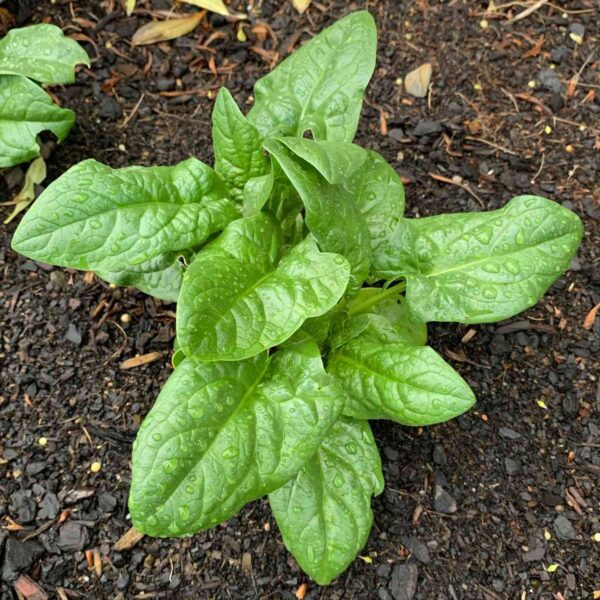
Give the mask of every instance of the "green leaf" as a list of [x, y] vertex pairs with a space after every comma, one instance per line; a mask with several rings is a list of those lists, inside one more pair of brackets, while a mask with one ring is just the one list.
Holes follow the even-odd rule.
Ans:
[[[75, 80], [74, 67], [80, 64], [90, 65], [90, 60], [85, 50], [75, 41], [65, 36], [59, 27], [48, 24], [39, 24], [24, 28], [12, 29], [0, 42], [0, 74], [19, 75], [47, 84], [73, 83]], [[0, 81], [0, 87], [5, 84]]]
[[270, 217], [262, 213], [232, 222], [217, 240], [197, 255], [186, 272], [178, 304], [177, 323], [177, 336], [186, 355], [203, 360], [236, 360], [250, 357], [266, 349], [280, 344], [291, 336], [307, 318], [319, 316], [333, 307], [343, 294], [349, 278], [349, 265], [341, 255], [320, 252], [312, 238], [305, 239], [279, 261], [281, 234], [278, 224]]
[[138, 265], [127, 266], [117, 271], [95, 271], [98, 276], [108, 282], [125, 287], [134, 287], [145, 293], [165, 301], [173, 302], [177, 301], [183, 278], [184, 266], [179, 258], [190, 253], [175, 252], [162, 254]]
[[318, 348], [313, 341], [303, 341], [278, 351], [271, 357], [265, 352], [247, 360], [236, 362], [195, 362], [187, 358], [180, 363], [170, 377], [140, 429], [133, 449], [132, 478], [129, 506], [134, 526], [141, 531], [154, 536], [180, 536], [206, 529], [233, 516], [243, 505], [281, 486], [295, 475], [315, 452], [339, 416], [345, 400], [337, 382], [324, 371]]
[[261, 211], [269, 199], [274, 186], [274, 176], [272, 171], [265, 175], [251, 178], [245, 183], [243, 194], [243, 202], [242, 213], [244, 217], [252, 216]]
[[385, 279], [403, 275], [407, 280], [406, 296], [411, 311], [421, 321], [457, 321], [467, 323], [492, 322], [508, 318], [534, 305], [558, 277], [567, 269], [577, 250], [583, 230], [580, 220], [573, 212], [548, 199], [532, 196], [520, 196], [512, 200], [502, 209], [485, 213], [468, 213], [443, 215], [414, 220], [406, 220], [398, 227], [384, 253], [379, 256], [377, 275]]
[[[341, 184], [331, 184], [311, 165], [290, 151], [287, 145], [278, 140], [268, 140], [264, 146], [274, 157], [300, 195], [306, 210], [305, 223], [323, 250], [338, 253], [346, 257], [350, 263], [352, 270], [350, 282], [350, 290], [357, 290], [368, 275], [370, 255], [370, 242], [369, 233], [364, 219], [354, 200], [353, 194], [348, 192]], [[315, 150], [315, 162], [320, 159], [325, 147], [318, 142], [306, 140]], [[305, 146], [302, 153], [309, 154]]]
[[39, 156], [40, 148], [37, 139], [38, 134], [44, 131], [51, 131], [61, 143], [68, 134], [75, 121], [75, 112], [58, 107], [44, 90], [34, 83], [23, 77], [7, 75], [0, 75], [0, 168], [8, 167], [29, 161]]
[[[327, 182], [332, 184], [345, 182], [364, 164], [368, 157], [367, 151], [352, 143], [329, 141], [316, 141], [304, 138], [282, 137], [276, 140], [283, 144], [294, 154], [314, 167], [318, 173], [324, 177]], [[365, 172], [361, 169], [360, 173], [364, 176]]]
[[365, 10], [350, 14], [322, 32], [276, 67], [272, 72], [258, 81], [254, 87], [255, 104], [248, 116], [264, 138], [283, 135], [302, 137], [305, 132], [310, 130], [316, 140], [351, 141], [356, 131], [364, 92], [375, 66], [377, 34], [373, 18]]
[[229, 91], [223, 87], [219, 92], [212, 115], [212, 131], [215, 159], [215, 169], [225, 182], [231, 197], [236, 200], [241, 201], [244, 194], [244, 187], [251, 178], [259, 177], [265, 175], [268, 170], [268, 162], [261, 145], [260, 137], [255, 127], [248, 122], [239, 109]]
[[459, 374], [430, 347], [409, 345], [404, 342], [385, 341], [380, 331], [367, 330], [330, 354], [327, 370], [341, 382], [347, 396], [344, 414], [361, 419], [389, 419], [405, 425], [422, 426], [443, 422], [462, 414], [476, 402], [472, 390]]
[[350, 315], [357, 315], [363, 313], [372, 313], [383, 316], [388, 320], [399, 336], [395, 341], [402, 341], [416, 345], [425, 345], [427, 340], [427, 328], [425, 323], [420, 321], [415, 317], [401, 293], [405, 287], [403, 283], [385, 288], [362, 288], [357, 295], [348, 305], [347, 309]]
[[379, 455], [368, 422], [342, 418], [337, 422], [316, 453], [296, 476], [284, 486], [269, 494], [269, 501], [286, 546], [293, 555], [302, 569], [321, 585], [327, 585], [347, 567], [366, 543], [372, 524], [371, 496], [382, 492], [384, 484]]
[[90, 159], [74, 166], [47, 188], [28, 212], [13, 237], [13, 249], [31, 258], [56, 265], [101, 272], [117, 272], [139, 266], [158, 257], [196, 247], [239, 215], [235, 206], [223, 197], [223, 187], [213, 170], [193, 157], [173, 167], [129, 167], [116, 170]]
[[404, 187], [399, 176], [391, 166], [378, 154], [372, 151], [366, 151], [367, 159], [361, 168], [354, 173], [345, 184], [346, 189], [352, 194], [359, 209], [365, 220], [370, 234], [372, 253], [372, 262], [377, 262], [378, 255], [402, 219], [405, 201]]

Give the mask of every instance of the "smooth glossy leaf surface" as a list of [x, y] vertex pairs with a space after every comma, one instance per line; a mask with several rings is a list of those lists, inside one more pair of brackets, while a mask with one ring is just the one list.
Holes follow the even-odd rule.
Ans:
[[[48, 24], [39, 24], [23, 28], [10, 30], [0, 41], [0, 74], [20, 75], [47, 84], [71, 83], [75, 81], [74, 69], [76, 65], [84, 64], [89, 66], [90, 62], [86, 51], [75, 41], [65, 36], [59, 27]], [[0, 82], [0, 89], [6, 83]]]
[[195, 362], [185, 358], [173, 372], [141, 427], [134, 445], [132, 483], [129, 505], [134, 525], [140, 530], [153, 536], [176, 536], [189, 534], [208, 528], [233, 516], [244, 504], [278, 488], [292, 478], [313, 455], [339, 416], [345, 399], [336, 380], [325, 373], [317, 346], [313, 341], [303, 341], [278, 351], [269, 359], [266, 352], [247, 360], [236, 362]]
[[491, 322], [508, 318], [534, 305], [545, 292], [569, 265], [577, 250], [583, 231], [580, 220], [574, 213], [554, 202], [536, 196], [522, 196], [513, 199], [502, 209], [485, 213], [458, 213], [404, 221], [398, 227], [385, 250], [377, 258], [376, 270], [379, 277], [388, 278], [405, 275], [407, 280], [406, 298], [412, 311], [422, 321], [457, 321], [467, 323]]
[[58, 107], [43, 89], [31, 81], [23, 77], [8, 75], [0, 75], [0, 169], [26, 162], [40, 155], [40, 150], [37, 137], [42, 131], [50, 131], [57, 137], [59, 142], [63, 141], [68, 134], [75, 120], [75, 112]]
[[[369, 233], [365, 221], [356, 204], [352, 193], [347, 191], [342, 184], [331, 184], [310, 164], [290, 151], [286, 145], [276, 140], [270, 140], [264, 145], [275, 158], [294, 187], [299, 193], [306, 210], [305, 223], [323, 250], [339, 253], [346, 257], [350, 263], [352, 269], [350, 285], [350, 290], [357, 290], [368, 275], [371, 250]], [[321, 156], [325, 148], [320, 147], [314, 156]], [[316, 148], [320, 143], [308, 141]], [[303, 152], [307, 154], [306, 147]]]
[[327, 371], [339, 379], [347, 395], [344, 414], [361, 419], [389, 419], [405, 425], [422, 426], [443, 422], [461, 414], [474, 404], [475, 398], [471, 389], [458, 373], [431, 348], [426, 346], [414, 346], [401, 342], [384, 341], [384, 335], [367, 330], [330, 354]]
[[214, 107], [212, 118], [212, 131], [215, 159], [215, 170], [222, 177], [228, 188], [230, 197], [241, 202], [243, 197], [245, 185], [250, 179], [266, 175], [269, 167], [261, 142], [260, 137], [255, 127], [249, 123], [239, 109], [232, 96], [226, 88], [221, 88]]
[[183, 253], [176, 252], [163, 254], [137, 265], [126, 266], [122, 269], [117, 271], [95, 271], [99, 277], [111, 283], [125, 287], [134, 287], [145, 293], [165, 301], [176, 302], [183, 279], [184, 267], [179, 258]]
[[319, 34], [277, 66], [275, 70], [257, 82], [254, 89], [255, 104], [248, 116], [264, 138], [282, 135], [302, 137], [305, 131], [312, 131], [314, 138], [321, 140], [351, 141], [356, 132], [364, 91], [375, 67], [376, 43], [376, 28], [373, 18], [365, 10], [350, 14]]
[[72, 268], [108, 272], [117, 272], [166, 254], [196, 247], [239, 215], [235, 206], [223, 197], [225, 193], [222, 184], [212, 169], [195, 159], [191, 158], [173, 167], [129, 167], [116, 170], [90, 159], [74, 166], [47, 188], [26, 215], [13, 237], [13, 248], [35, 260]]
[[349, 264], [341, 255], [320, 252], [310, 236], [296, 246], [280, 260], [281, 234], [278, 224], [264, 213], [252, 217], [238, 220], [230, 224], [218, 239], [197, 255], [186, 272], [178, 304], [177, 335], [186, 355], [203, 360], [236, 360], [249, 357], [285, 341], [298, 329], [307, 318], [319, 316], [333, 307], [343, 294], [349, 278]]
[[368, 422], [341, 417], [335, 425], [316, 453], [296, 476], [281, 488], [269, 494], [269, 501], [286, 546], [296, 559], [301, 568], [321, 585], [326, 585], [346, 568], [365, 544], [369, 534], [373, 518], [371, 507], [371, 497], [382, 492], [384, 483], [379, 455]]

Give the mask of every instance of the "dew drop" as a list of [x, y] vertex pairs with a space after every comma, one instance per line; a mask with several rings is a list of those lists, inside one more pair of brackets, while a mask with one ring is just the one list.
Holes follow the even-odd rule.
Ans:
[[344, 264], [345, 260], [343, 256], [339, 255], [338, 255], [334, 258], [334, 262], [339, 265], [340, 265]]
[[486, 263], [483, 268], [486, 272], [493, 273], [498, 273], [500, 269], [497, 263]]
[[292, 510], [294, 512], [292, 513], [299, 514], [301, 511], [302, 513], [302, 508], [299, 506], [294, 506]]
[[222, 453], [222, 457], [225, 459], [230, 459], [235, 457], [238, 456], [238, 450], [236, 447], [232, 446], [228, 448]]
[[344, 484], [344, 477], [339, 473], [337, 473], [333, 480], [333, 484], [334, 486], [339, 488], [340, 487]]
[[187, 485], [185, 488], [186, 493], [191, 494], [189, 495], [194, 494], [195, 490], [194, 486], [190, 485]]
[[519, 264], [516, 260], [512, 259], [507, 259], [505, 263], [506, 268], [511, 274], [516, 275], [520, 273], [521, 272], [521, 268]]
[[517, 244], [521, 245], [525, 243], [525, 236], [524, 234], [520, 229], [516, 235], [515, 240]]
[[171, 474], [175, 472], [177, 468], [178, 463], [178, 459], [175, 457], [173, 457], [163, 462], [163, 469], [164, 473], [169, 474]]
[[345, 447], [348, 453], [351, 454], [356, 454], [357, 450], [357, 445], [353, 442], [348, 442]]
[[162, 439], [162, 435], [159, 433], [155, 433], [152, 435], [152, 439], [157, 442], [160, 442]]
[[190, 517], [190, 511], [189, 506], [185, 505], [181, 505], [178, 509], [179, 518], [184, 521], [187, 521]]
[[488, 299], [492, 299], [496, 298], [497, 294], [497, 292], [494, 288], [490, 287], [486, 287], [485, 289], [484, 287], [483, 294], [484, 298]]
[[475, 234], [475, 238], [482, 244], [488, 244], [492, 237], [493, 233], [493, 229], [488, 226], [484, 226], [479, 229]]
[[90, 226], [94, 229], [98, 229], [102, 226], [101, 221], [97, 219], [94, 219], [90, 221]]

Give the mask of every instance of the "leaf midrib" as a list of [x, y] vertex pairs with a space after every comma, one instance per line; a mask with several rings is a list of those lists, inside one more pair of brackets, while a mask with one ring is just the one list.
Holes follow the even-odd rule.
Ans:
[[[411, 274], [427, 278], [434, 278], [452, 272], [465, 270], [472, 266], [498, 258], [506, 257], [529, 250], [535, 250], [540, 246], [547, 243], [560, 240], [560, 239], [574, 234], [573, 230], [561, 235], [562, 236], [547, 239], [536, 244], [507, 252], [490, 255], [480, 259], [459, 264], [459, 265], [436, 271], [435, 270], [428, 273], [423, 273]], [[408, 275], [409, 279], [411, 275]]]

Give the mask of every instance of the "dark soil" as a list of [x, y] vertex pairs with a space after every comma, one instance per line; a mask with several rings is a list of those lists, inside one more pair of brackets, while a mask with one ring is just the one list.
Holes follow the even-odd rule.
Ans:
[[[300, 17], [287, 2], [255, 2], [258, 14], [245, 29], [247, 42], [237, 41], [237, 26], [216, 15], [206, 19], [192, 35], [158, 46], [130, 48], [132, 32], [150, 19], [146, 9], [168, 9], [166, 0], [140, 1], [137, 14], [127, 19], [114, 0], [3, 3], [25, 22], [52, 21], [83, 41], [93, 58], [92, 68], [79, 72], [76, 85], [53, 90], [60, 102], [78, 111], [78, 122], [67, 142], [56, 148], [49, 161], [49, 181], [82, 158], [93, 157], [115, 167], [134, 164], [173, 164], [191, 155], [210, 162], [210, 116], [216, 89], [227, 85], [242, 106], [250, 105], [253, 82], [290, 50], [351, 9], [368, 7], [377, 19], [380, 33], [377, 71], [368, 92], [357, 142], [382, 153], [407, 181], [407, 211], [412, 216], [500, 207], [515, 194], [532, 193], [548, 196], [576, 211], [585, 222], [585, 240], [574, 264], [536, 307], [506, 323], [472, 327], [438, 323], [430, 327], [432, 345], [450, 360], [475, 389], [479, 405], [458, 420], [434, 427], [410, 430], [385, 421], [373, 424], [383, 461], [387, 490], [374, 501], [375, 525], [361, 558], [328, 588], [309, 582], [286, 552], [265, 500], [253, 503], [227, 523], [185, 540], [142, 539], [133, 549], [119, 553], [111, 547], [130, 526], [127, 511], [131, 440], [170, 371], [169, 356], [174, 333], [173, 308], [131, 290], [113, 289], [80, 273], [50, 268], [16, 255], [8, 248], [14, 224], [3, 229], [0, 251], [0, 475], [0, 546], [5, 546], [2, 598], [17, 597], [9, 581], [21, 567], [53, 598], [293, 598], [303, 582], [309, 583], [305, 598], [358, 599], [588, 599], [600, 588], [600, 534], [599, 325], [585, 330], [584, 318], [600, 300], [598, 263], [600, 203], [600, 10], [594, 0], [567, 1], [568, 15], [546, 4], [524, 19], [506, 25], [507, 10], [517, 14], [524, 6], [507, 7], [480, 26], [488, 2], [367, 1], [321, 0]], [[405, 94], [399, 78], [427, 60], [434, 64], [431, 98], [419, 101]], [[4, 200], [16, 191], [21, 168], [0, 173], [0, 194]], [[121, 360], [150, 352], [162, 353], [158, 361], [122, 371]], [[100, 575], [88, 567], [85, 551], [95, 549], [104, 569]], [[31, 538], [19, 568], [16, 539]], [[463, 182], [472, 191], [431, 178], [432, 174]], [[578, 85], [569, 97], [567, 82], [580, 72]], [[581, 46], [570, 38], [585, 28]], [[93, 475], [90, 464], [101, 462], [101, 471]]]

